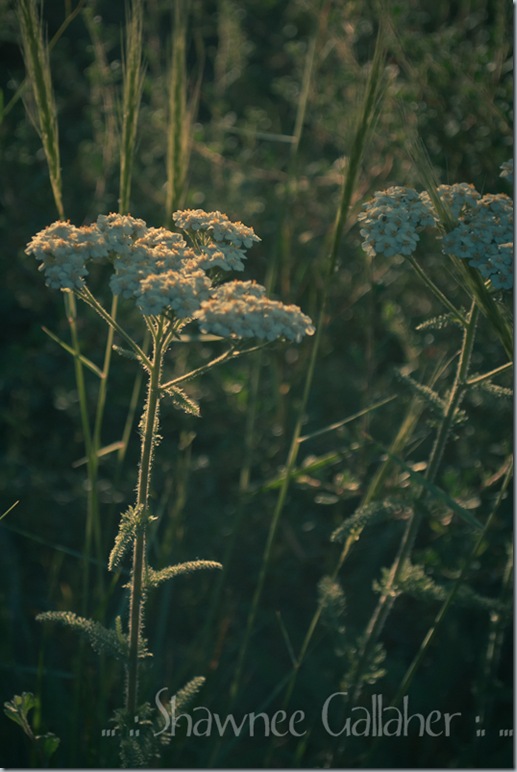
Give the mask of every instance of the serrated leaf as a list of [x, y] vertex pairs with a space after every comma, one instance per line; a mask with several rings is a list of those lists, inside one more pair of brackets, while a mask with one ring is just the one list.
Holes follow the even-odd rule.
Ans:
[[119, 565], [128, 548], [134, 541], [142, 521], [143, 505], [130, 506], [127, 511], [122, 514], [119, 525], [119, 530], [115, 539], [114, 545], [109, 557], [108, 566], [109, 570], [113, 571], [115, 567]]
[[37, 621], [46, 622], [54, 622], [73, 629], [86, 637], [89, 641], [93, 649], [98, 653], [108, 653], [118, 659], [125, 660], [127, 651], [127, 641], [125, 637], [123, 643], [119, 639], [119, 635], [117, 631], [108, 629], [98, 622], [81, 617], [72, 612], [66, 611], [42, 612], [36, 616]]
[[222, 564], [216, 561], [200, 560], [196, 560], [169, 566], [157, 571], [151, 568], [148, 569], [147, 582], [150, 586], [156, 586], [163, 582], [183, 574], [191, 573], [195, 571], [209, 569], [223, 569]]
[[385, 500], [384, 501], [376, 502], [360, 507], [337, 528], [332, 534], [330, 540], [333, 542], [342, 542], [352, 535], [357, 535], [368, 525], [384, 521], [396, 515], [401, 515], [410, 511], [409, 507], [397, 501]]
[[162, 394], [166, 395], [173, 403], [174, 405], [188, 414], [200, 417], [200, 408], [197, 402], [183, 391], [182, 389], [176, 386], [169, 386], [169, 387], [162, 389]]
[[417, 331], [429, 330], [430, 329], [442, 330], [452, 325], [457, 327], [464, 328], [458, 318], [449, 313], [446, 313], [427, 320], [423, 322], [416, 327]]
[[188, 705], [200, 690], [204, 684], [206, 679], [203, 677], [195, 677], [176, 693], [175, 697], [176, 701], [176, 712], [179, 713], [183, 711]]
[[426, 402], [433, 412], [441, 418], [444, 416], [446, 408], [445, 402], [434, 390], [429, 387], [419, 383], [409, 376], [399, 371], [396, 376], [417, 395]]

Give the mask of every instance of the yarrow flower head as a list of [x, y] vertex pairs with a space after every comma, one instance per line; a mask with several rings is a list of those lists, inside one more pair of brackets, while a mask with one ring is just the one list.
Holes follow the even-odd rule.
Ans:
[[462, 207], [458, 226], [443, 237], [443, 252], [468, 260], [469, 264], [478, 269], [482, 276], [490, 280], [494, 289], [511, 289], [513, 285], [513, 201], [505, 194], [488, 194], [482, 197], [478, 194], [478, 198]]
[[187, 233], [195, 246], [199, 249], [203, 256], [203, 268], [207, 270], [214, 267], [218, 267], [224, 270], [232, 270], [243, 271], [246, 257], [245, 250], [261, 239], [255, 234], [252, 228], [244, 225], [240, 222], [231, 222], [227, 216], [218, 211], [208, 212], [199, 209], [193, 210], [189, 209], [175, 212], [173, 218], [176, 226]]
[[83, 294], [83, 299], [92, 302], [86, 291], [87, 263], [103, 260], [112, 264], [113, 271], [109, 284], [113, 293], [134, 301], [144, 317], [155, 317], [166, 313], [170, 318], [186, 321], [197, 319], [201, 329], [224, 337], [239, 338], [253, 337], [267, 341], [281, 338], [299, 341], [303, 335], [315, 332], [311, 321], [297, 306], [284, 304], [267, 298], [263, 287], [252, 282], [231, 282], [218, 286], [214, 285], [213, 267], [226, 270], [243, 270], [246, 249], [259, 239], [252, 229], [240, 223], [232, 223], [223, 213], [186, 210], [173, 213], [175, 223], [189, 235], [190, 247], [181, 235], [162, 228], [147, 227], [146, 223], [129, 215], [99, 215], [95, 224], [78, 228], [66, 222], [56, 222], [36, 235], [25, 250], [40, 260], [49, 286]]
[[365, 204], [364, 209], [358, 216], [361, 227], [360, 233], [364, 238], [362, 245], [364, 250], [372, 256], [383, 254], [388, 257], [400, 254], [407, 256], [413, 254], [416, 249], [419, 238], [418, 232], [425, 228], [434, 225], [436, 219], [433, 211], [427, 200], [422, 200], [416, 191], [410, 188], [392, 187], [385, 191], [375, 193], [373, 199]]
[[47, 285], [52, 288], [78, 290], [84, 286], [84, 279], [88, 274], [86, 264], [89, 260], [96, 261], [106, 258], [108, 254], [108, 249], [103, 237], [94, 226], [79, 228], [63, 221], [57, 221], [35, 235], [27, 246], [26, 253], [31, 254], [42, 263], [38, 268], [44, 271]]
[[202, 303], [200, 311], [195, 314], [203, 332], [210, 332], [223, 337], [246, 338], [255, 338], [271, 341], [281, 337], [299, 342], [304, 335], [311, 335], [315, 332], [311, 320], [296, 305], [285, 305], [277, 301], [268, 299], [265, 295], [265, 288], [253, 282], [231, 281], [215, 289], [211, 294], [210, 298]]
[[208, 299], [211, 283], [205, 272], [198, 267], [198, 261], [194, 260], [183, 266], [181, 270], [149, 275], [141, 281], [137, 301], [137, 305], [144, 315], [159, 315], [168, 309], [172, 310], [178, 318], [188, 318], [193, 316], [204, 300]]
[[[495, 289], [510, 289], [513, 285], [513, 201], [505, 194], [481, 196], [472, 184], [461, 183], [452, 185], [440, 185], [437, 189], [437, 194], [458, 225], [446, 234], [438, 228], [438, 236], [442, 241], [442, 248], [444, 253], [465, 259], [490, 281]], [[439, 225], [440, 219], [429, 194], [425, 191], [419, 194], [413, 189], [394, 187], [382, 192], [375, 193], [374, 198], [366, 204], [358, 219], [361, 224], [361, 234], [365, 239], [362, 246], [369, 255], [383, 254], [388, 257], [398, 254], [411, 255], [416, 249], [419, 238], [418, 232], [427, 227]]]

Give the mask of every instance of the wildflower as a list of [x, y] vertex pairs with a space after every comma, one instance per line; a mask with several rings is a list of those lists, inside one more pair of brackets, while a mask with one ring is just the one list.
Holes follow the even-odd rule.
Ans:
[[358, 219], [362, 226], [360, 232], [365, 239], [362, 245], [366, 252], [372, 256], [379, 254], [383, 254], [388, 257], [400, 254], [408, 256], [414, 253], [419, 239], [418, 232], [427, 227], [435, 224], [435, 216], [428, 202], [421, 199], [415, 190], [409, 188], [391, 187], [385, 191], [375, 193], [373, 199], [365, 205], [364, 211], [359, 214]]
[[97, 227], [99, 231], [104, 237], [109, 250], [120, 256], [124, 254], [132, 245], [135, 240], [143, 236], [147, 232], [146, 224], [143, 220], [134, 218], [129, 215], [123, 215], [112, 213], [108, 215], [99, 215], [97, 219]]
[[451, 185], [438, 185], [437, 192], [440, 198], [450, 210], [451, 213], [454, 218], [459, 218], [462, 213], [470, 207], [475, 206], [480, 197], [479, 193], [472, 184], [464, 183], [459, 183]]
[[108, 255], [107, 247], [102, 236], [94, 226], [79, 228], [63, 221], [57, 221], [34, 236], [25, 249], [27, 254], [33, 254], [35, 258], [41, 262], [39, 269], [44, 271], [46, 283], [49, 287], [69, 290], [80, 289], [84, 284], [84, 279], [88, 273], [86, 266], [87, 260], [99, 260], [104, 258]]
[[208, 299], [211, 283], [204, 271], [197, 267], [197, 260], [185, 264], [182, 270], [149, 275], [141, 281], [137, 298], [137, 305], [144, 315], [159, 315], [170, 308], [177, 318], [188, 318], [193, 316], [204, 300]]
[[199, 209], [177, 211], [173, 215], [176, 226], [188, 233], [193, 243], [199, 250], [203, 257], [202, 267], [207, 270], [213, 267], [218, 267], [224, 270], [232, 270], [243, 271], [246, 257], [245, 250], [260, 240], [255, 234], [252, 228], [244, 225], [240, 222], [231, 222], [227, 216], [218, 211], [208, 213]]
[[443, 237], [443, 252], [465, 259], [485, 277], [490, 280], [495, 289], [511, 289], [513, 285], [513, 204], [510, 198], [503, 194], [494, 195], [488, 194], [482, 197], [478, 195], [477, 199], [463, 207], [459, 224]]
[[210, 332], [220, 336], [242, 338], [253, 337], [269, 341], [282, 337], [299, 342], [304, 334], [311, 335], [315, 332], [311, 321], [296, 305], [285, 305], [277, 301], [268, 299], [265, 295], [265, 288], [253, 282], [231, 281], [215, 289], [208, 300], [202, 301], [200, 310], [195, 315], [203, 332]]
[[237, 247], [243, 246], [250, 249], [254, 242], [261, 240], [255, 234], [252, 228], [244, 225], [240, 222], [231, 222], [227, 216], [218, 211], [208, 212], [200, 209], [196, 210], [189, 210], [177, 211], [172, 216], [177, 226], [186, 232], [205, 232], [216, 242], [226, 241]]

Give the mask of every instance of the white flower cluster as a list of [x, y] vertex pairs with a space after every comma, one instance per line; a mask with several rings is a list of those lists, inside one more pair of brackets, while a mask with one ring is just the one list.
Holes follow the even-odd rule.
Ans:
[[57, 221], [35, 235], [26, 247], [26, 254], [33, 254], [35, 258], [42, 262], [38, 269], [44, 271], [47, 285], [51, 287], [72, 290], [81, 288], [84, 284], [84, 278], [88, 273], [86, 266], [87, 261], [104, 259], [108, 254], [108, 250], [102, 236], [95, 227], [88, 227], [78, 228], [67, 222]]
[[[505, 194], [481, 196], [472, 184], [461, 183], [449, 186], [443, 184], [437, 188], [437, 194], [458, 222], [457, 226], [444, 236], [440, 235], [444, 253], [468, 260], [484, 277], [490, 279], [494, 289], [510, 289], [513, 285], [513, 201]], [[398, 254], [409, 256], [415, 252], [419, 238], [418, 232], [439, 222], [438, 215], [427, 192], [418, 193], [413, 189], [394, 187], [374, 194], [374, 198], [365, 205], [364, 210], [358, 217], [361, 227], [360, 233], [365, 239], [362, 246], [369, 255], [383, 254], [388, 257]]]
[[513, 201], [505, 194], [488, 194], [482, 197], [478, 194], [477, 199], [464, 205], [459, 216], [459, 225], [443, 237], [443, 252], [468, 260], [469, 264], [478, 269], [482, 276], [490, 280], [494, 289], [511, 289], [513, 285]]
[[224, 270], [232, 270], [243, 271], [246, 257], [245, 249], [250, 248], [254, 242], [260, 241], [251, 228], [244, 225], [240, 222], [231, 222], [226, 215], [218, 211], [212, 212], [197, 209], [180, 211], [173, 214], [173, 218], [177, 227], [188, 233], [194, 245], [199, 249], [203, 256], [202, 267], [206, 270], [214, 267], [218, 267]]
[[265, 288], [253, 282], [231, 281], [219, 287], [212, 292], [210, 298], [202, 303], [200, 311], [196, 313], [196, 317], [203, 331], [226, 337], [246, 338], [250, 337], [271, 341], [281, 337], [299, 342], [304, 335], [311, 335], [315, 332], [311, 320], [296, 305], [287, 305], [268, 299], [265, 295]]
[[435, 216], [427, 201], [422, 199], [414, 189], [399, 187], [391, 187], [385, 191], [375, 193], [374, 198], [365, 205], [364, 210], [357, 216], [361, 226], [360, 234], [365, 238], [362, 244], [364, 250], [371, 256], [382, 254], [388, 257], [400, 254], [407, 256], [413, 254], [416, 249], [419, 238], [418, 232], [426, 227], [435, 225]]
[[191, 318], [199, 308], [202, 301], [209, 298], [211, 283], [204, 271], [199, 268], [196, 259], [185, 263], [181, 270], [171, 270], [161, 274], [150, 274], [141, 281], [137, 304], [144, 315], [159, 315], [168, 309], [172, 309], [178, 318]]
[[183, 237], [164, 228], [148, 228], [145, 222], [126, 215], [99, 215], [96, 224], [79, 228], [67, 222], [56, 222], [36, 235], [27, 246], [26, 252], [40, 260], [49, 286], [66, 290], [80, 290], [84, 288], [88, 261], [109, 260], [115, 268], [109, 283], [114, 294], [133, 299], [144, 316], [158, 316], [169, 311], [178, 319], [197, 319], [202, 330], [226, 337], [239, 338], [254, 337], [270, 341], [280, 337], [298, 341], [306, 334], [313, 334], [314, 330], [310, 319], [296, 306], [269, 300], [265, 295], [265, 288], [253, 282], [230, 282], [216, 287], [207, 272], [214, 267], [237, 270], [243, 270], [244, 250], [260, 240], [251, 229], [240, 223], [232, 223], [220, 212], [205, 213], [201, 210], [185, 210], [173, 214], [176, 224], [189, 234], [193, 247], [188, 246]]

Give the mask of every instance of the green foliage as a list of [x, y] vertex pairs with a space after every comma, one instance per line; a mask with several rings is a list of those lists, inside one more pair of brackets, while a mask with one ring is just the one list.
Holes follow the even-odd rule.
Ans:
[[191, 680], [175, 694], [176, 705], [176, 709], [178, 713], [186, 709], [201, 689], [206, 681], [206, 677], [196, 677]]
[[74, 613], [69, 611], [50, 611], [38, 614], [36, 619], [41, 622], [54, 622], [74, 630], [88, 639], [95, 652], [99, 654], [106, 653], [120, 660], [125, 660], [127, 653], [127, 639], [121, 640], [120, 635], [120, 629], [116, 630], [112, 630], [108, 629], [98, 622], [81, 617]]
[[222, 564], [216, 561], [201, 560], [197, 560], [169, 566], [159, 570], [155, 570], [149, 567], [147, 574], [147, 585], [155, 587], [163, 582], [176, 577], [180, 575], [187, 574], [200, 570], [211, 569], [223, 569]]
[[149, 702], [138, 706], [136, 715], [129, 715], [126, 709], [117, 709], [112, 720], [120, 742], [119, 749], [119, 756], [122, 768], [134, 769], [145, 768], [156, 766], [160, 759], [161, 744], [160, 739], [155, 736], [155, 728], [153, 724], [153, 710]]
[[9, 701], [4, 702], [4, 712], [7, 717], [20, 726], [25, 734], [31, 741], [39, 758], [42, 762], [44, 766], [47, 766], [50, 759], [57, 749], [60, 743], [60, 738], [52, 733], [47, 733], [43, 735], [34, 734], [29, 718], [30, 711], [36, 708], [39, 713], [39, 701], [31, 692], [24, 692], [20, 695], [16, 695]]
[[196, 417], [200, 417], [200, 408], [197, 402], [177, 386], [170, 386], [167, 388], [163, 389], [163, 394], [171, 401], [173, 405], [187, 414], [192, 415]]
[[[388, 569], [382, 569], [382, 579], [374, 581], [374, 591], [381, 594], [389, 587], [391, 592], [400, 594], [404, 593], [418, 599], [430, 602], [442, 602], [446, 600], [449, 590], [444, 586], [437, 583], [426, 571], [424, 566], [407, 562], [398, 577], [394, 587], [390, 582]], [[454, 603], [467, 608], [474, 608], [491, 612], [503, 613], [508, 610], [497, 600], [481, 596], [467, 585], [462, 584], [454, 596]]]
[[416, 331], [435, 330], [441, 331], [452, 326], [460, 327], [460, 323], [457, 317], [450, 313], [442, 314], [426, 320], [416, 326]]
[[129, 548], [133, 543], [137, 533], [142, 529], [145, 517], [143, 504], [135, 506], [130, 506], [127, 511], [122, 514], [119, 524], [119, 528], [114, 545], [109, 557], [108, 564], [109, 571], [112, 571], [118, 566]]
[[340, 543], [345, 541], [349, 538], [358, 538], [362, 530], [367, 526], [386, 521], [395, 517], [408, 516], [412, 510], [407, 505], [400, 501], [394, 501], [386, 500], [365, 505], [356, 510], [353, 515], [347, 518], [331, 535], [331, 541]]

